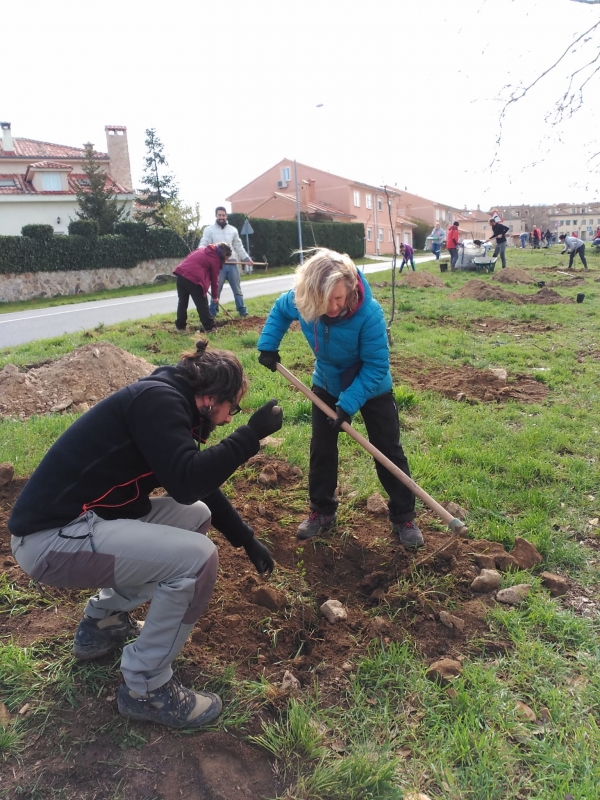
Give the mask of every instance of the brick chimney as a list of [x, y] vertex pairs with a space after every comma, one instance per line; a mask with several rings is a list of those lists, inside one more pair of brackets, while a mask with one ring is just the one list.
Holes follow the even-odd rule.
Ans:
[[127, 128], [123, 126], [105, 126], [105, 130], [107, 139], [107, 150], [110, 162], [109, 172], [113, 179], [132, 192], [132, 183], [128, 148], [127, 133]]
[[2, 143], [4, 152], [14, 152], [14, 144], [11, 131], [11, 122], [0, 122], [0, 126], [2, 130]]

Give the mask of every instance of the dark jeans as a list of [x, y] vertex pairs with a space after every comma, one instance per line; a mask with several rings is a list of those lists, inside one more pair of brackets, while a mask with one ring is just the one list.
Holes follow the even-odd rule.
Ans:
[[578, 249], [570, 253], [569, 264], [569, 268], [572, 268], [575, 256], [578, 254], [583, 264], [585, 269], [588, 269], [587, 262], [585, 256], [585, 246], [583, 243]]
[[404, 266], [407, 266], [409, 262], [412, 266], [412, 270], [415, 271], [414, 257], [410, 256], [412, 257], [403, 257], [403, 259], [398, 272], [402, 273]]
[[431, 248], [433, 253], [434, 253], [436, 260], [439, 260], [440, 256], [441, 244], [439, 243], [432, 243]]
[[201, 286], [192, 282], [177, 274], [176, 281], [178, 299], [176, 327], [181, 330], [185, 329], [187, 320], [187, 312], [190, 295], [195, 305], [199, 316], [201, 324], [206, 331], [211, 330], [215, 325], [213, 318], [210, 314], [207, 299]]
[[501, 242], [496, 244], [493, 256], [496, 257], [500, 255], [502, 267], [503, 269], [506, 268], [506, 257], [505, 253], [507, 244], [506, 242]]
[[[335, 513], [338, 503], [335, 493], [338, 476], [338, 452], [337, 439], [338, 435], [327, 422], [328, 416], [313, 404], [312, 409], [312, 435], [310, 447], [309, 492], [311, 510], [327, 515]], [[410, 476], [409, 465], [400, 443], [400, 432], [398, 412], [392, 391], [366, 401], [360, 410], [368, 435], [369, 441], [406, 474]], [[379, 480], [390, 498], [388, 504], [390, 521], [395, 524], [415, 519], [415, 498], [412, 492], [376, 460], [375, 465]], [[337, 400], [320, 387], [312, 386], [314, 393], [333, 410]]]
[[458, 248], [448, 248], [448, 252], [450, 255], [450, 263], [451, 269], [454, 269], [458, 260]]

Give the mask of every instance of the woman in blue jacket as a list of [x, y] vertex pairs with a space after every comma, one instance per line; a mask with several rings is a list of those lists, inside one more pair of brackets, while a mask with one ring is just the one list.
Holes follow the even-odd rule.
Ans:
[[[409, 466], [400, 443], [398, 412], [392, 389], [387, 332], [383, 312], [365, 279], [347, 255], [319, 248], [297, 271], [296, 288], [284, 294], [275, 302], [258, 341], [259, 362], [274, 372], [280, 359], [278, 347], [291, 322], [297, 320], [315, 356], [312, 390], [338, 414], [334, 421], [313, 404], [309, 478], [310, 515], [299, 525], [297, 537], [305, 540], [332, 527], [336, 522], [338, 458], [337, 439], [342, 422], [350, 422], [353, 415], [360, 411], [371, 443], [409, 476]], [[384, 467], [375, 461], [379, 480], [389, 496], [388, 508], [393, 531], [407, 548], [423, 546], [423, 536], [415, 523], [414, 494]]]

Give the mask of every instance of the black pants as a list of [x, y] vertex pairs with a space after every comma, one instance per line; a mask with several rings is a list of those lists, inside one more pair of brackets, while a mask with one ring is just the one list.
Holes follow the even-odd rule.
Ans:
[[451, 269], [454, 269], [456, 264], [458, 260], [458, 248], [448, 248], [448, 252], [450, 255], [450, 263]]
[[187, 320], [187, 312], [190, 295], [195, 305], [199, 316], [201, 324], [206, 331], [211, 330], [215, 325], [214, 321], [210, 313], [207, 299], [201, 286], [190, 281], [184, 277], [176, 275], [176, 283], [178, 298], [176, 325], [178, 329], [185, 329]]
[[569, 268], [572, 268], [573, 264], [576, 254], [578, 254], [583, 264], [585, 269], [588, 269], [587, 262], [585, 256], [585, 246], [586, 245], [582, 244], [574, 251], [570, 253]]
[[[338, 504], [335, 494], [338, 475], [338, 457], [337, 434], [327, 422], [328, 416], [313, 404], [312, 409], [312, 435], [310, 448], [309, 486], [310, 508], [322, 514], [334, 514]], [[399, 439], [400, 432], [397, 406], [392, 391], [366, 401], [360, 410], [368, 435], [369, 441], [406, 474], [410, 476], [409, 467]], [[388, 506], [391, 523], [410, 521], [415, 518], [415, 498], [412, 492], [380, 463], [375, 461], [378, 477], [389, 498]], [[336, 399], [320, 387], [313, 386], [313, 392], [331, 408], [335, 407]]]

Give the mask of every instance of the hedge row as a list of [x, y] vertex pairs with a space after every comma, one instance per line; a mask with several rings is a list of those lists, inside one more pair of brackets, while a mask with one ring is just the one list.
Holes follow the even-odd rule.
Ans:
[[[298, 230], [296, 221], [250, 218], [250, 223], [254, 233], [249, 236], [250, 254], [255, 261], [267, 260], [270, 266], [281, 266], [291, 264], [294, 260], [291, 253], [298, 248]], [[363, 223], [315, 222], [301, 222], [303, 249], [318, 246], [325, 247], [347, 254], [353, 258], [363, 257], [365, 250], [365, 232]], [[227, 216], [230, 223], [241, 231], [246, 218], [244, 214], [232, 213]], [[246, 237], [242, 236], [242, 243], [246, 246]]]
[[[166, 229], [150, 228], [140, 223], [122, 223], [116, 226], [117, 234], [98, 237], [90, 236], [91, 230], [86, 230], [86, 235], [52, 235], [46, 239], [44, 231], [30, 230], [31, 235], [15, 236], [0, 236], [0, 273], [51, 272], [61, 270], [83, 270], [103, 268], [133, 268], [141, 261], [159, 258], [184, 258], [188, 253], [187, 249], [175, 233]], [[44, 226], [24, 226], [23, 232], [28, 228], [40, 228]]]

